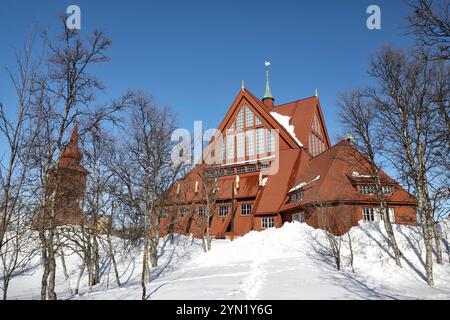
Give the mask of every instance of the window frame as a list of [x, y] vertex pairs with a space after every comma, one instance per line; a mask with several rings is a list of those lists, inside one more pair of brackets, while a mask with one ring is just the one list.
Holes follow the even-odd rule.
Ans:
[[[221, 218], [225, 218], [228, 214], [229, 208], [228, 210], [229, 206], [227, 205], [220, 205], [218, 209], [218, 217]], [[227, 213], [223, 214], [223, 212], [224, 211]], [[227, 210], [222, 210], [225, 209]]]
[[273, 217], [261, 217], [261, 228], [264, 229], [274, 228], [275, 226], [275, 217], [271, 216]]
[[[253, 208], [253, 204], [251, 203], [245, 203], [241, 204], [241, 215], [244, 216], [250, 216]], [[248, 212], [249, 213], [244, 213], [244, 212]], [[243, 209], [246, 208], [245, 210]], [[249, 209], [248, 207], [249, 205]]]

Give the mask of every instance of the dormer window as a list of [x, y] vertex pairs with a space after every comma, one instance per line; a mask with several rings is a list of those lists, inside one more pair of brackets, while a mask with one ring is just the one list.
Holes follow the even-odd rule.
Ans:
[[[375, 185], [371, 184], [364, 184], [358, 186], [359, 192], [362, 195], [375, 195], [376, 193], [376, 189]], [[383, 193], [385, 196], [389, 196], [392, 195], [393, 191], [393, 186], [389, 185], [383, 185], [382, 188]]]
[[289, 198], [289, 202], [291, 203], [296, 202], [303, 200], [304, 196], [303, 191], [297, 191], [295, 192], [291, 194], [290, 194]]
[[375, 195], [375, 185], [360, 185], [359, 188], [359, 193], [363, 195]]

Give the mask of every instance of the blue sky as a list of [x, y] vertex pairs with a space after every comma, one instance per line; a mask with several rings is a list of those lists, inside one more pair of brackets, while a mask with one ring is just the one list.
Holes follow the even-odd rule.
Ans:
[[[0, 15], [0, 100], [12, 111], [14, 107], [11, 87], [4, 71], [5, 66], [14, 66], [13, 48], [22, 46], [30, 24], [36, 20], [40, 27], [58, 31], [58, 16], [71, 4], [80, 5], [82, 17], [82, 32], [86, 34], [96, 28], [104, 30], [112, 40], [111, 61], [94, 70], [108, 90], [98, 96], [98, 102], [119, 96], [129, 89], [140, 89], [152, 94], [161, 105], [171, 105], [178, 115], [180, 126], [193, 131], [193, 120], [203, 120], [205, 128], [217, 126], [237, 94], [244, 78], [247, 88], [260, 98], [264, 92], [264, 59], [271, 60], [271, 90], [278, 104], [312, 96], [317, 88], [333, 144], [341, 130], [337, 118], [336, 95], [343, 90], [371, 83], [367, 71], [369, 56], [386, 42], [405, 49], [413, 43], [406, 33], [404, 17], [409, 10], [401, 0], [381, 1], [351, 0], [329, 1], [212, 1], [140, 1], [136, 0], [120, 1], [41, 0], [37, 1], [2, 0]], [[367, 30], [366, 25], [366, 7], [375, 3], [381, 7], [382, 30]]]

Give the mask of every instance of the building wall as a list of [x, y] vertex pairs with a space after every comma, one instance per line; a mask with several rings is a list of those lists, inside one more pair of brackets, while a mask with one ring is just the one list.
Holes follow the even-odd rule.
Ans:
[[[304, 211], [305, 213], [305, 222], [309, 225], [315, 228], [323, 228], [328, 227], [332, 229], [335, 234], [345, 234], [352, 226], [357, 226], [359, 221], [363, 219], [363, 207], [376, 207], [376, 205], [365, 205], [357, 204], [353, 205], [349, 204], [324, 207], [322, 208], [314, 207], [306, 209], [299, 209], [291, 210], [282, 214], [283, 223], [292, 221], [292, 215], [297, 212]], [[414, 206], [398, 205], [388, 205], [388, 207], [394, 209], [394, 223], [406, 225], [416, 225], [416, 211]]]

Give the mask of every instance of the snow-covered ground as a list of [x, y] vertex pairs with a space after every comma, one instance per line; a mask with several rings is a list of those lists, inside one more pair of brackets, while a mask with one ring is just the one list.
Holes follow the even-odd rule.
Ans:
[[[336, 270], [331, 259], [323, 255], [323, 248], [327, 242], [322, 231], [296, 222], [285, 224], [282, 228], [250, 233], [233, 241], [225, 240], [212, 241], [213, 250], [207, 254], [203, 252], [199, 240], [179, 235], [173, 247], [166, 239], [161, 239], [159, 267], [151, 269], [152, 278], [147, 290], [149, 299], [423, 299], [450, 299], [450, 268], [447, 255], [444, 250], [445, 265], [434, 264], [435, 288], [430, 288], [425, 281], [423, 262], [424, 252], [419, 229], [395, 225], [396, 236], [403, 255], [403, 268], [396, 267], [394, 260], [386, 250], [386, 236], [381, 225], [377, 223], [363, 224], [351, 229], [351, 234], [354, 253], [354, 274], [349, 264], [348, 236], [342, 237], [342, 271]], [[79, 295], [70, 295], [58, 259], [57, 290], [59, 299], [140, 299], [141, 251], [134, 249], [118, 261], [123, 286], [118, 288], [111, 268], [108, 287], [106, 274], [109, 270], [108, 259], [102, 260], [103, 282], [90, 291], [84, 276]], [[39, 299], [41, 270], [38, 258], [34, 265], [12, 280], [9, 292], [9, 299]], [[79, 271], [80, 260], [74, 255], [66, 257], [72, 287], [74, 287]], [[115, 247], [120, 248], [122, 241], [115, 238]]]

